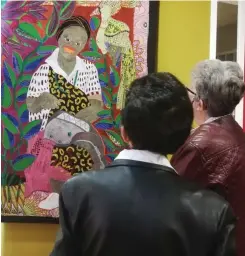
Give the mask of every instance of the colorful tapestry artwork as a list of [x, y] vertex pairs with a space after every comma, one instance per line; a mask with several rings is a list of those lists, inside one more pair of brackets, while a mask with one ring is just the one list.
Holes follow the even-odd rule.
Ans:
[[[61, 186], [68, 179], [83, 172], [102, 169], [113, 160], [126, 145], [120, 135], [120, 111], [123, 107], [127, 90], [134, 79], [154, 71], [155, 67], [149, 62], [149, 55], [156, 56], [156, 45], [149, 45], [149, 41], [158, 41], [151, 37], [151, 27], [157, 28], [150, 19], [151, 9], [156, 3], [133, 1], [2, 1], [1, 11], [2, 69], [1, 77], [2, 81], [2, 115], [2, 148], [1, 199], [2, 221], [47, 222], [57, 220], [58, 214], [58, 197]], [[152, 37], [158, 34], [153, 32]]]

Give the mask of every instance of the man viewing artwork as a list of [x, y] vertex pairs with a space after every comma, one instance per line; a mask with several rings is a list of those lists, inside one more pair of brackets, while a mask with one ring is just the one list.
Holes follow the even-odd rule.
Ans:
[[65, 183], [60, 194], [59, 202], [61, 233], [50, 256], [65, 256], [69, 255], [92, 256], [164, 256], [235, 256], [234, 231], [235, 219], [227, 202], [215, 193], [202, 189], [197, 185], [184, 180], [179, 176], [169, 162], [166, 156], [175, 153], [184, 143], [190, 133], [193, 120], [193, 112], [192, 105], [185, 87], [176, 77], [168, 72], [151, 74], [135, 80], [132, 84], [126, 96], [125, 106], [122, 112], [121, 135], [130, 148], [121, 151], [115, 161], [103, 170], [87, 172], [76, 176]]

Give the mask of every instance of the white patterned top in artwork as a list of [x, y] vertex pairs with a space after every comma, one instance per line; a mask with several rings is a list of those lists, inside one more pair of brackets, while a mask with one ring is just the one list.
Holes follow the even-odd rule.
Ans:
[[[96, 95], [97, 94], [101, 95], [101, 87], [99, 82], [98, 73], [95, 65], [86, 60], [76, 57], [76, 64], [73, 71], [68, 75], [62, 70], [58, 63], [58, 59], [59, 47], [46, 59], [46, 63], [40, 66], [37, 71], [33, 74], [28, 90], [27, 97], [38, 97], [45, 92], [49, 92], [50, 88], [48, 75], [50, 66], [55, 73], [62, 76], [71, 84], [82, 91], [88, 96]], [[37, 113], [29, 113], [29, 121], [38, 120], [42, 120], [41, 130], [45, 129], [49, 115], [50, 109], [44, 109]]]

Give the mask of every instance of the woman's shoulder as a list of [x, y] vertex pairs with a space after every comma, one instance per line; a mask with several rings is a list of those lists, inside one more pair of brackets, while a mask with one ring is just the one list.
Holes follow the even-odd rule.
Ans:
[[226, 131], [223, 126], [218, 125], [213, 122], [209, 122], [211, 123], [206, 123], [201, 125], [192, 132], [186, 143], [193, 146], [194, 147], [200, 152], [205, 152], [206, 155], [215, 154], [217, 154], [222, 151], [230, 147], [230, 139], [226, 140], [227, 137], [225, 135]]

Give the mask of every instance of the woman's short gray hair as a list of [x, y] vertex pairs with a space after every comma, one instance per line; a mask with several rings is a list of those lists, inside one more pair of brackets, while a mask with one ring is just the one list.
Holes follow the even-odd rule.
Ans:
[[240, 101], [244, 94], [245, 89], [245, 85], [243, 79], [243, 72], [241, 68], [238, 63], [229, 61], [211, 60], [204, 60], [196, 65], [192, 72], [192, 86], [196, 89], [197, 97], [203, 100], [207, 108], [209, 116], [214, 117], [230, 114], [233, 112], [236, 106]]

